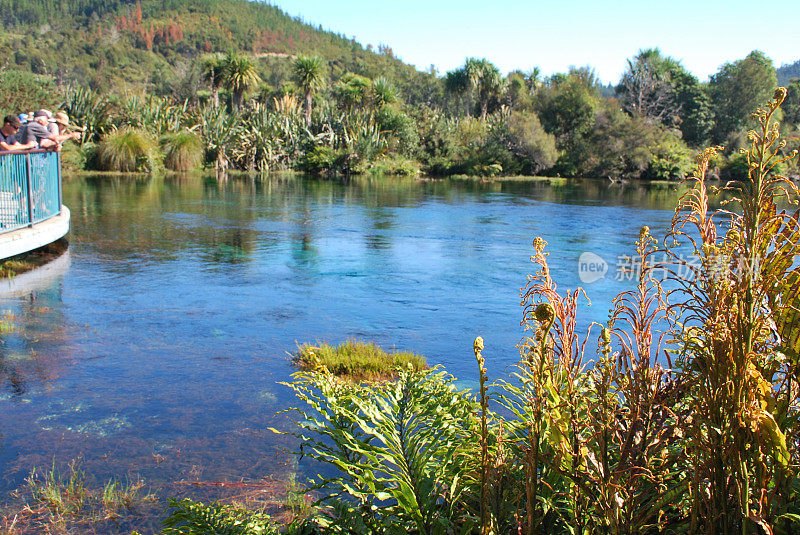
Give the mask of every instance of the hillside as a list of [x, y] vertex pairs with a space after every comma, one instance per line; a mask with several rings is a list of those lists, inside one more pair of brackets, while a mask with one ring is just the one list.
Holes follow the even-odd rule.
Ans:
[[791, 64], [786, 64], [777, 69], [776, 72], [779, 85], [787, 86], [791, 80], [796, 78], [800, 79], [800, 60], [799, 60]]
[[274, 87], [288, 77], [291, 55], [319, 55], [326, 59], [333, 80], [348, 71], [372, 78], [382, 75], [392, 79], [399, 87], [413, 89], [406, 97], [414, 99], [413, 90], [420, 80], [433, 78], [394, 58], [388, 47], [375, 52], [346, 37], [311, 26], [289, 16], [276, 7], [245, 0], [11, 0], [0, 3], [0, 17], [5, 29], [0, 38], [0, 54], [8, 59], [7, 68], [52, 75], [59, 82], [76, 82], [101, 92], [118, 91], [141, 85], [158, 93], [175, 93], [181, 84], [196, 84], [197, 73], [191, 71], [192, 59], [205, 53], [234, 51], [248, 54], [257, 59], [257, 68], [263, 80]]

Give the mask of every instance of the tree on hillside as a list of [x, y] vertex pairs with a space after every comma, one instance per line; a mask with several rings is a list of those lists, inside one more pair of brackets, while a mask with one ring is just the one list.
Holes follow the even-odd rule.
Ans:
[[238, 110], [241, 106], [241, 103], [244, 92], [256, 86], [262, 82], [258, 75], [252, 62], [249, 58], [229, 53], [225, 59], [223, 65], [223, 71], [224, 73], [223, 82], [226, 88], [232, 93], [234, 105]]
[[211, 90], [214, 107], [219, 105], [219, 88], [222, 86], [224, 78], [224, 57], [220, 54], [216, 53], [214, 54], [206, 54], [201, 59], [201, 69], [203, 74], [203, 78], [209, 83]]
[[336, 82], [333, 92], [341, 108], [350, 113], [355, 109], [363, 107], [367, 102], [369, 95], [371, 85], [371, 81], [367, 77], [352, 73], [347, 73]]
[[541, 69], [536, 65], [526, 76], [526, 81], [531, 92], [535, 92], [537, 88], [541, 86], [543, 81]]
[[471, 86], [476, 90], [478, 102], [480, 109], [480, 116], [482, 120], [486, 119], [489, 104], [492, 99], [498, 100], [501, 97], [503, 88], [503, 82], [498, 68], [486, 59], [479, 59], [471, 58], [466, 61], [464, 68]]
[[554, 136], [545, 132], [538, 118], [534, 113], [513, 111], [506, 120], [506, 126], [508, 141], [508, 147], [512, 154], [524, 164], [524, 172], [536, 175], [541, 170], [550, 168], [554, 165], [559, 155], [556, 146], [556, 141]]
[[776, 72], [771, 60], [759, 51], [753, 51], [744, 59], [723, 65], [719, 72], [712, 76], [709, 85], [711, 103], [716, 123], [713, 132], [713, 142], [722, 143], [731, 134], [745, 129], [749, 122], [751, 112], [770, 99], [777, 85]]
[[466, 73], [463, 69], [459, 69], [447, 72], [444, 81], [445, 89], [450, 95], [455, 95], [461, 99], [466, 107], [465, 114], [468, 115], [470, 114], [471, 101], [470, 96], [470, 83]]
[[784, 111], [784, 123], [795, 127], [796, 128], [800, 128], [800, 78], [795, 78], [788, 83], [787, 90], [787, 95], [782, 107]]
[[294, 80], [298, 88], [303, 92], [305, 101], [305, 118], [306, 126], [311, 126], [311, 117], [313, 100], [313, 93], [323, 86], [325, 78], [323, 70], [323, 63], [320, 57], [310, 57], [300, 56], [294, 61], [293, 68]]
[[600, 96], [596, 78], [593, 73], [585, 69], [573, 69], [567, 74], [558, 74], [553, 76], [537, 91], [535, 106], [537, 114], [547, 132], [555, 135], [562, 144], [567, 139], [579, 136], [589, 131], [594, 123], [596, 113], [600, 100]]
[[785, 64], [776, 70], [778, 84], [782, 86], [788, 86], [794, 78], [800, 79], [800, 59], [791, 64]]
[[679, 65], [677, 70], [671, 71], [671, 77], [676, 103], [679, 107], [680, 122], [679, 126], [684, 140], [692, 146], [699, 147], [706, 144], [713, 127], [713, 114], [706, 84], [701, 84], [695, 76]]
[[506, 99], [510, 106], [515, 109], [526, 109], [530, 107], [531, 99], [531, 91], [528, 85], [525, 74], [520, 71], [514, 71], [509, 73], [506, 79]]

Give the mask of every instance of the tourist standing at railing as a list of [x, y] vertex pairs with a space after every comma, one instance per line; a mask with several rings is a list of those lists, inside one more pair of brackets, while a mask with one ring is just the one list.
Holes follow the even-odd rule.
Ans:
[[24, 143], [36, 142], [40, 148], [59, 150], [61, 142], [71, 139], [79, 139], [80, 135], [78, 132], [67, 134], [53, 134], [48, 128], [49, 123], [51, 116], [47, 110], [41, 109], [34, 113], [34, 119], [27, 124], [22, 135]]
[[52, 119], [50, 119], [52, 125], [56, 127], [56, 134], [64, 136], [64, 135], [68, 135], [77, 140], [80, 139], [82, 128], [76, 127], [76, 132], [69, 133], [70, 124], [68, 115], [64, 111], [60, 111], [55, 113]]
[[18, 151], [36, 148], [38, 143], [34, 142], [24, 144], [19, 142], [17, 136], [22, 126], [17, 116], [9, 115], [4, 118], [3, 126], [0, 129], [0, 150], [11, 151]]

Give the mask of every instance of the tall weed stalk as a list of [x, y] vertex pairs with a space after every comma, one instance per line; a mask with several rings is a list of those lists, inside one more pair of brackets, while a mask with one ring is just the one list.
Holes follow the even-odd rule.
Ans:
[[745, 153], [749, 170], [747, 180], [729, 183], [722, 189], [730, 195], [731, 210], [710, 213], [705, 174], [716, 148], [707, 149], [700, 155], [692, 189], [680, 200], [672, 226], [671, 238], [689, 242], [697, 262], [691, 264], [671, 250], [674, 265], [691, 270], [693, 277], [671, 277], [678, 283], [680, 298], [677, 310], [683, 322], [680, 334], [680, 373], [692, 419], [687, 431], [686, 451], [693, 465], [691, 531], [721, 534], [771, 532], [777, 525], [800, 517], [786, 517], [788, 506], [797, 503], [797, 392], [790, 387], [797, 370], [797, 355], [792, 346], [796, 344], [799, 277], [796, 257], [800, 251], [800, 225], [797, 213], [777, 209], [779, 196], [796, 203], [797, 191], [794, 185], [777, 172], [778, 166], [797, 154], [783, 154], [785, 142], [780, 141], [775, 113], [786, 95], [782, 87], [768, 104], [753, 115], [759, 127], [748, 134], [752, 145]]

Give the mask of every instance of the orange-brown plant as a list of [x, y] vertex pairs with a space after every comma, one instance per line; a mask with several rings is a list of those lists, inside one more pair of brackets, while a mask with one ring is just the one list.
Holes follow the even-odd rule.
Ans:
[[[749, 170], [748, 179], [727, 184], [722, 191], [730, 196], [730, 210], [710, 212], [705, 176], [709, 159], [718, 149], [706, 149], [698, 159], [698, 171], [689, 179], [693, 187], [678, 203], [670, 237], [677, 241], [688, 239], [693, 257], [682, 258], [677, 248], [671, 248], [672, 278], [678, 286], [675, 310], [681, 322], [680, 380], [686, 391], [685, 403], [692, 417], [687, 428], [686, 450], [692, 468], [690, 531], [720, 534], [770, 532], [789, 519], [786, 508], [798, 499], [790, 484], [797, 472], [797, 396], [791, 385], [796, 379], [796, 349], [798, 298], [800, 234], [799, 214], [777, 209], [778, 198], [785, 197], [795, 203], [797, 188], [778, 172], [780, 165], [796, 155], [783, 153], [785, 143], [780, 141], [775, 114], [787, 93], [780, 87], [771, 101], [754, 115], [759, 129], [750, 132], [751, 147], [746, 153]], [[724, 224], [715, 220], [717, 214], [728, 220]]]

